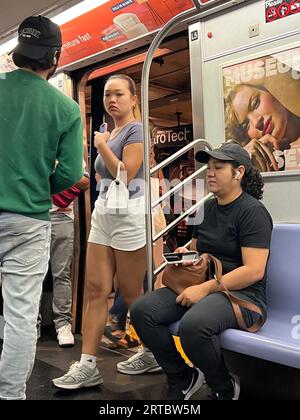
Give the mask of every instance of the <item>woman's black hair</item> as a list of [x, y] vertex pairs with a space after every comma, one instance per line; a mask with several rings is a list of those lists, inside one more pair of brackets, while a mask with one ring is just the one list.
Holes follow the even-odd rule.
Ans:
[[130, 77], [124, 74], [114, 74], [107, 79], [105, 84], [107, 84], [110, 80], [119, 79], [127, 81], [129, 90], [132, 96], [136, 96], [137, 92], [136, 87], [136, 85], [133, 79]]
[[[12, 59], [16, 66], [20, 68], [29, 68], [34, 71], [48, 70], [49, 69], [54, 65], [54, 57], [56, 53], [57, 55], [57, 48], [53, 48], [55, 49], [49, 49], [45, 55], [45, 56], [39, 59], [31, 59], [17, 53], [13, 53]], [[57, 59], [57, 61], [59, 57], [58, 55]]]
[[[263, 198], [263, 192], [264, 182], [260, 172], [257, 168], [253, 167], [246, 173], [245, 173], [243, 177], [241, 182], [241, 186], [244, 192], [245, 192], [257, 199], [260, 200]], [[238, 168], [240, 165], [238, 162], [234, 161], [229, 163], [233, 164], [232, 165], [234, 169]]]

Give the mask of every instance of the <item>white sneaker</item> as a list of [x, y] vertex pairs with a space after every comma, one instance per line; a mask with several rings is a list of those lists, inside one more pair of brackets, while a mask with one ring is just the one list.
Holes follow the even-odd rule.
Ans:
[[71, 365], [68, 372], [64, 375], [58, 378], [53, 379], [53, 383], [56, 387], [64, 389], [78, 389], [84, 387], [90, 387], [100, 385], [103, 383], [103, 379], [97, 367], [89, 366], [84, 363], [76, 362]]
[[162, 368], [159, 366], [152, 353], [149, 349], [142, 346], [135, 355], [131, 356], [128, 360], [121, 362], [117, 363], [117, 370], [122, 373], [132, 375], [141, 374], [146, 372], [150, 373], [162, 371]]
[[58, 329], [57, 332], [57, 337], [58, 343], [60, 347], [70, 347], [74, 345], [75, 341], [74, 337], [71, 330], [71, 324], [66, 324]]

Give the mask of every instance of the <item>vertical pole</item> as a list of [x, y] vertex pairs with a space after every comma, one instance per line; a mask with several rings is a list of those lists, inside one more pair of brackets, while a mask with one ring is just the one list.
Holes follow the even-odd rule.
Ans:
[[146, 232], [147, 267], [148, 290], [151, 291], [153, 288], [153, 258], [152, 243], [153, 239], [152, 228], [152, 212], [151, 199], [150, 176], [150, 157], [149, 124], [149, 81], [150, 69], [154, 54], [156, 49], [160, 44], [164, 37], [179, 23], [184, 19], [194, 15], [196, 10], [195, 7], [178, 15], [171, 19], [158, 33], [150, 45], [143, 67], [142, 73], [141, 94], [142, 115], [144, 147], [144, 160], [145, 198], [145, 210]]

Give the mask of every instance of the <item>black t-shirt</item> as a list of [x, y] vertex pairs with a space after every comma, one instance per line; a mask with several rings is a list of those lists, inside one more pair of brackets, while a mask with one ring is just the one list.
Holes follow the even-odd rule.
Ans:
[[[219, 205], [216, 198], [207, 201], [204, 206], [204, 218], [202, 223], [194, 227], [193, 238], [197, 239], [197, 249], [199, 253], [209, 253], [221, 260], [223, 268], [223, 273], [225, 274], [239, 267], [243, 266], [241, 247], [258, 248], [262, 248], [269, 249], [273, 225], [272, 218], [262, 203], [247, 193], [243, 192], [239, 197], [229, 204], [223, 205]], [[265, 294], [266, 272], [260, 281], [240, 291], [264, 309], [266, 305], [266, 292]]]

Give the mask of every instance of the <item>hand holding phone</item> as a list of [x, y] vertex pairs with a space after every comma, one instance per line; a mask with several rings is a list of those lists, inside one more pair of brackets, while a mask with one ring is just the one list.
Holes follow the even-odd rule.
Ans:
[[172, 264], [191, 263], [195, 263], [199, 261], [200, 257], [198, 252], [196, 251], [187, 251], [189, 252], [181, 253], [177, 252], [171, 253], [164, 253], [163, 256], [165, 260], [168, 264]]
[[104, 142], [105, 143], [109, 140], [110, 134], [107, 130], [108, 126], [108, 124], [107, 123], [103, 123], [99, 128], [99, 131], [95, 131], [94, 134], [94, 145], [97, 149], [99, 154], [98, 146], [99, 148], [100, 144]]
[[106, 132], [107, 131], [108, 125], [107, 123], [104, 123], [100, 125], [99, 132], [102, 133]]

